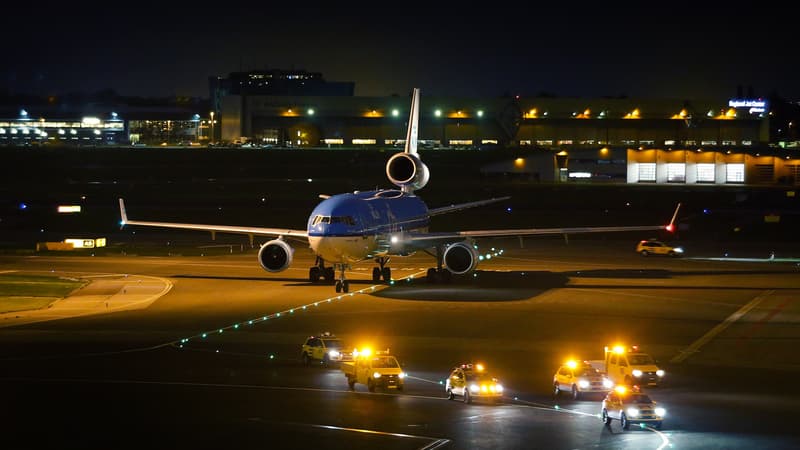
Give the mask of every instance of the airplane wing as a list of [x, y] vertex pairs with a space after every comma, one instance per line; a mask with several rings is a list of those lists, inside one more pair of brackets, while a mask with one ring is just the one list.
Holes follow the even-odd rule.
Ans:
[[195, 224], [166, 222], [143, 221], [129, 220], [125, 209], [124, 200], [120, 197], [119, 202], [121, 219], [120, 226], [132, 225], [195, 230], [210, 231], [213, 236], [216, 232], [220, 232], [253, 236], [287, 237], [296, 238], [308, 238], [307, 230], [300, 230], [273, 228], [269, 228], [238, 226]]
[[449, 232], [419, 233], [406, 233], [402, 240], [404, 246], [422, 249], [440, 245], [444, 245], [470, 238], [501, 237], [512, 237], [544, 235], [590, 233], [624, 232], [639, 231], [656, 231], [661, 230], [670, 232], [674, 230], [674, 223], [681, 205], [679, 202], [668, 225], [621, 226], [587, 227], [540, 228], [512, 229], [480, 230]]
[[485, 205], [509, 199], [511, 197], [507, 196], [505, 197], [495, 198], [489, 199], [454, 205], [450, 205], [448, 206], [431, 209], [427, 212], [429, 216], [433, 216], [459, 211], [466, 209]]

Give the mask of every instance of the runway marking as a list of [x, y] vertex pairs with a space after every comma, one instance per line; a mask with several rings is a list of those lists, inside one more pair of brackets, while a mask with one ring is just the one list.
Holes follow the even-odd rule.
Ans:
[[2, 270], [4, 271], [0, 271], [0, 274], [9, 273], [19, 272], [16, 270]]
[[768, 290], [761, 293], [728, 317], [721, 323], [717, 325], [702, 336], [685, 349], [680, 351], [680, 353], [671, 359], [669, 363], [680, 363], [698, 351], [698, 349], [704, 345], [718, 334], [722, 332], [734, 322], [754, 308], [769, 296], [775, 292], [774, 290]]
[[422, 449], [430, 450], [438, 448], [449, 443], [449, 439], [429, 437], [428, 436], [412, 435], [400, 433], [385, 432], [373, 430], [362, 429], [342, 427], [328, 425], [308, 424], [299, 424], [314, 427], [339, 431], [345, 431], [368, 434], [372, 434], [396, 437], [432, 440], [433, 442], [421, 448]]
[[[592, 414], [580, 411], [563, 408], [557, 407], [559, 406], [552, 407], [548, 405], [538, 406], [543, 404], [521, 400], [514, 396], [514, 401], [524, 403], [521, 407], [531, 408], [541, 410], [547, 410], [567, 413], [577, 415], [588, 417], [601, 418], [600, 414]], [[656, 429], [645, 425], [640, 425], [642, 428], [655, 433], [661, 438], [661, 445], [656, 448], [656, 450], [661, 450], [670, 445], [670, 442], [667, 435]]]

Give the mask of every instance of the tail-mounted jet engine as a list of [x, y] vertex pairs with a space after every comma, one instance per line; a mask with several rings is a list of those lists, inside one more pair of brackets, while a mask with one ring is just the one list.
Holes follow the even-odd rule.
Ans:
[[423, 188], [429, 180], [430, 174], [427, 167], [416, 154], [408, 153], [397, 153], [388, 160], [386, 167], [386, 173], [389, 180], [398, 187], [414, 190]]
[[465, 241], [449, 245], [445, 250], [443, 256], [443, 262], [446, 268], [453, 274], [460, 275], [472, 272], [477, 266], [479, 259], [479, 254], [470, 241]]
[[281, 239], [274, 239], [262, 245], [258, 253], [258, 260], [263, 269], [269, 272], [280, 272], [288, 268], [292, 262], [294, 250], [291, 246]]

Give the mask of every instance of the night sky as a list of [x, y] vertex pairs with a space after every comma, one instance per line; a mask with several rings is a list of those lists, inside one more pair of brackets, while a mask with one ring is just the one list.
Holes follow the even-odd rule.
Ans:
[[690, 1], [644, 2], [623, 9], [596, 2], [589, 5], [559, 1], [560, 6], [543, 6], [539, 3], [482, 2], [479, 8], [448, 2], [452, 7], [410, 7], [402, 2], [375, 2], [371, 8], [346, 7], [344, 2], [328, 2], [325, 7], [285, 6], [267, 0], [259, 3], [216, 2], [212, 9], [195, 2], [184, 2], [181, 8], [158, 3], [129, 1], [92, 4], [80, 2], [25, 2], [25, 6], [4, 5], [0, 13], [13, 20], [4, 20], [0, 91], [49, 95], [112, 89], [125, 96], [208, 96], [208, 76], [253, 69], [300, 69], [322, 73], [327, 81], [354, 81], [356, 96], [404, 95], [413, 87], [421, 87], [424, 94], [449, 96], [552, 95], [567, 97], [625, 96], [687, 99], [736, 97], [739, 85], [745, 95], [765, 96], [775, 92], [785, 99], [800, 100], [797, 35], [792, 9], [752, 1], [745, 8], [732, 2], [699, 7]]

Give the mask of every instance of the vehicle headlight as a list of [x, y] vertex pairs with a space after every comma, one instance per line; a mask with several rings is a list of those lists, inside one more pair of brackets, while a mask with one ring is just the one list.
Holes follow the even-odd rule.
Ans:
[[679, 247], [673, 248], [674, 252], [678, 253], [682, 253], [684, 252], [683, 248]]
[[579, 387], [583, 389], [588, 388], [590, 384], [589, 381], [585, 380], [579, 380], [578, 385]]
[[659, 369], [659, 370], [656, 371], [656, 375], [659, 377], [663, 377], [665, 374], [664, 370]]
[[376, 372], [373, 373], [373, 378], [377, 378], [376, 379], [381, 377], [381, 373], [376, 371]]
[[472, 392], [478, 392], [480, 388], [477, 384], [472, 384], [469, 389]]
[[501, 393], [502, 393], [504, 389], [502, 385], [500, 384], [496, 384], [495, 387], [496, 392]]
[[665, 408], [661, 407], [656, 407], [654, 410], [655, 414], [660, 417], [664, 417], [666, 413], [666, 412]]
[[642, 376], [642, 371], [637, 369], [636, 369], [632, 371], [633, 376], [638, 378]]
[[339, 351], [335, 350], [330, 350], [328, 354], [330, 358], [338, 358], [340, 355]]
[[610, 389], [613, 388], [613, 383], [610, 379], [606, 378], [603, 379], [603, 384], [604, 388]]
[[404, 372], [400, 372], [398, 375], [399, 380], [400, 379], [404, 379], [406, 375]]
[[638, 417], [639, 414], [639, 410], [636, 408], [632, 407], [627, 409], [627, 415], [631, 417]]
[[488, 389], [487, 385], [482, 385], [481, 387], [481, 391], [483, 392], [487, 392], [488, 390]]

